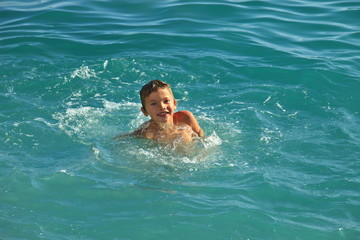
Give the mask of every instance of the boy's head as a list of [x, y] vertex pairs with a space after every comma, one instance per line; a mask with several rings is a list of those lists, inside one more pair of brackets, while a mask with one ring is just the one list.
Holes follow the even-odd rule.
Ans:
[[142, 105], [142, 106], [145, 110], [145, 98], [149, 96], [152, 93], [158, 91], [158, 89], [167, 89], [174, 99], [171, 89], [170, 85], [166, 83], [156, 79], [149, 82], [143, 86], [140, 92], [140, 97]]

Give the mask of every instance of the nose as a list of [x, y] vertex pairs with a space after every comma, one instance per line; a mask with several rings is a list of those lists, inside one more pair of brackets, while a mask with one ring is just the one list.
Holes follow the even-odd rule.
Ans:
[[160, 108], [163, 109], [165, 108], [165, 104], [161, 102], [160, 104]]

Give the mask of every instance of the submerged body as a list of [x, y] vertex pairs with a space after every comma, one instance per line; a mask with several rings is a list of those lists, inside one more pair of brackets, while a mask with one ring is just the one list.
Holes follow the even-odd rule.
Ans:
[[[150, 120], [144, 123], [139, 129], [135, 131], [135, 135], [143, 137], [147, 139], [151, 139], [157, 141], [161, 143], [190, 143], [196, 137], [203, 136], [195, 132], [189, 125], [182, 122], [177, 122], [173, 124], [165, 123], [157, 123]], [[177, 112], [175, 115], [185, 114], [183, 112]]]

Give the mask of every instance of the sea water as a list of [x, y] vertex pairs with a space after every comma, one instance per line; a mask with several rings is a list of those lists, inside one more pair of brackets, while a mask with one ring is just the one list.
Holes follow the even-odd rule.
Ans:
[[[360, 24], [360, 3], [354, 0], [217, 1], [143, 0], [69, 1], [1, 1], [0, 7], [0, 239], [317, 239], [360, 239]], [[130, 138], [112, 139], [117, 135], [131, 132], [148, 120], [140, 111], [139, 89], [151, 79], [160, 79], [170, 84], [178, 103], [178, 110], [189, 110], [194, 114], [205, 133], [204, 139], [194, 142], [192, 151], [181, 152], [145, 139]]]

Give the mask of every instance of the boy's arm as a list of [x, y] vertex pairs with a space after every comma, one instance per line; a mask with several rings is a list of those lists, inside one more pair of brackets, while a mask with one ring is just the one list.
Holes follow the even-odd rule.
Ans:
[[199, 137], [203, 137], [203, 131], [200, 127], [194, 115], [189, 111], [180, 111], [175, 114], [178, 114], [178, 118], [177, 121], [180, 122], [184, 123], [188, 125], [192, 128], [193, 131], [197, 133]]

